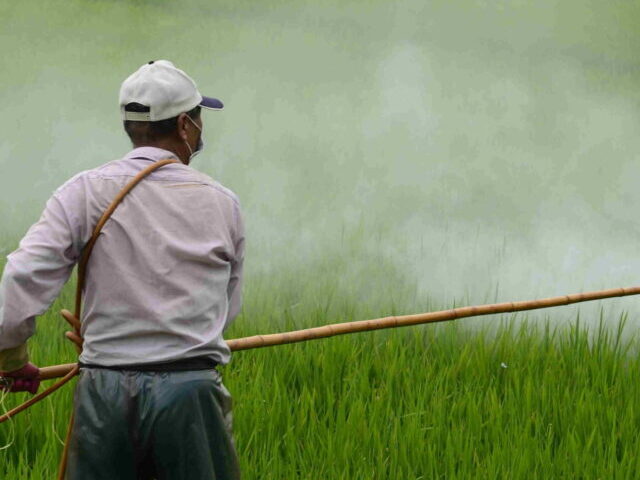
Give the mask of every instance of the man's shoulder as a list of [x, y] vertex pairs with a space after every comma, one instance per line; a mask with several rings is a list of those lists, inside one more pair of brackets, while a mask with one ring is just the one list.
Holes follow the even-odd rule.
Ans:
[[103, 174], [108, 172], [114, 165], [122, 160], [113, 160], [94, 168], [81, 171], [70, 178], [55, 190], [54, 195], [64, 194], [66, 192], [72, 189], [80, 187], [87, 179], [103, 176]]
[[[69, 179], [56, 190], [54, 195], [61, 195], [88, 188], [96, 181], [130, 178], [134, 177], [145, 165], [140, 165], [140, 160], [124, 158], [115, 159], [94, 168], [81, 171]], [[154, 179], [160, 181], [184, 183], [198, 183], [208, 186], [216, 195], [229, 200], [239, 208], [240, 203], [238, 196], [230, 189], [208, 175], [183, 164], [170, 164], [153, 173]]]
[[210, 176], [202, 172], [196, 170], [192, 168], [189, 168], [192, 173], [193, 177], [198, 181], [204, 184], [210, 186], [214, 190], [223, 196], [227, 197], [235, 204], [239, 205], [239, 199], [237, 195], [230, 189], [221, 184], [220, 182], [214, 179]]

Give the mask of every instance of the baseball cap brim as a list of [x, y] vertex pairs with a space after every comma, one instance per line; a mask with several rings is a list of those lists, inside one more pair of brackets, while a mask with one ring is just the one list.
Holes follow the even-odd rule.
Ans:
[[216, 98], [203, 96], [201, 101], [199, 105], [202, 107], [209, 109], [220, 110], [224, 108], [224, 106], [222, 102]]

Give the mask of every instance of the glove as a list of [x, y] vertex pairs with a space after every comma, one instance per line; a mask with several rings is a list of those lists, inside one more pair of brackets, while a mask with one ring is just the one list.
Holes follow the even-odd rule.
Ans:
[[35, 394], [39, 387], [40, 382], [39, 378], [39, 370], [35, 365], [28, 363], [20, 369], [8, 372], [0, 371], [0, 376], [10, 380], [7, 385], [0, 386], [0, 389], [14, 393], [26, 391]]

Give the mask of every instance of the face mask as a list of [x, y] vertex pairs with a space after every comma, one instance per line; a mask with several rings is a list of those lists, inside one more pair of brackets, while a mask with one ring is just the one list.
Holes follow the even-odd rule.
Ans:
[[195, 127], [199, 130], [201, 134], [198, 140], [195, 151], [190, 147], [188, 142], [185, 139], [185, 143], [190, 153], [189, 162], [196, 156], [201, 153], [204, 148], [204, 142], [202, 138], [202, 130], [187, 114], [187, 117]]

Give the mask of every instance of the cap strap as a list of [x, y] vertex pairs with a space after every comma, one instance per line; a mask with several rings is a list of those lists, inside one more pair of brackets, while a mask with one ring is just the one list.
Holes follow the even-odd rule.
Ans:
[[124, 120], [133, 121], [151, 121], [151, 117], [150, 112], [140, 112], [124, 111]]

